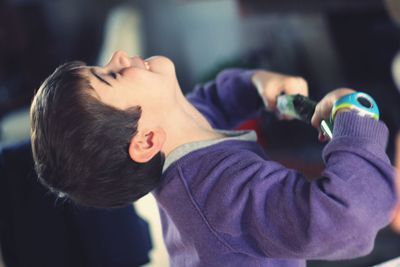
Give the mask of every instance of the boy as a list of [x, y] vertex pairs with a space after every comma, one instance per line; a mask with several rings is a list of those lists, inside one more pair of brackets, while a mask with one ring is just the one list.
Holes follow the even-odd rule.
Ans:
[[[365, 118], [347, 109], [340, 110], [335, 120], [334, 137], [324, 150], [326, 169], [320, 179], [310, 183], [300, 174], [268, 159], [260, 146], [256, 144], [254, 132], [219, 131], [214, 129], [232, 129], [243, 121], [255, 117], [264, 103], [269, 110], [275, 110], [275, 98], [282, 93], [308, 95], [307, 85], [303, 79], [259, 70], [255, 71], [231, 70], [221, 73], [214, 82], [198, 87], [185, 99], [178, 85], [173, 63], [165, 57], [155, 57], [145, 60], [117, 51], [106, 67], [88, 67], [78, 63], [67, 64], [55, 71], [44, 83], [35, 96], [31, 107], [32, 143], [37, 171], [43, 183], [53, 190], [82, 204], [100, 207], [114, 207], [128, 204], [151, 191], [158, 201], [165, 242], [169, 253], [171, 266], [305, 266], [305, 259], [340, 259], [364, 255], [371, 250], [377, 231], [387, 224], [395, 201], [393, 185], [393, 169], [385, 153], [388, 131], [383, 123], [370, 118]], [[333, 104], [337, 99], [355, 91], [348, 89], [339, 89], [328, 94], [317, 106], [312, 122], [315, 127], [329, 115]]]

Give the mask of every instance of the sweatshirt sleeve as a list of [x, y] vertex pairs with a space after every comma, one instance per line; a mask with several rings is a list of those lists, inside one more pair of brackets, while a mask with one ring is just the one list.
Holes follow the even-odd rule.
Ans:
[[241, 123], [249, 119], [256, 118], [259, 114], [260, 109], [263, 107], [262, 99], [258, 94], [257, 90], [253, 85], [250, 78], [255, 71], [239, 69], [229, 69], [220, 73], [215, 80], [204, 85], [199, 85], [195, 87], [193, 91], [187, 95], [187, 99], [191, 102], [194, 107], [201, 112], [213, 127], [219, 129], [233, 129]]
[[311, 259], [342, 259], [358, 257], [367, 254], [372, 250], [377, 232], [389, 223], [390, 216], [396, 200], [394, 186], [394, 170], [385, 152], [389, 132], [383, 123], [345, 111], [337, 116], [334, 128], [334, 139], [324, 148], [323, 155], [326, 166], [321, 178], [309, 183], [300, 173], [286, 168], [277, 163], [243, 153], [234, 153], [230, 156], [225, 156], [226, 162], [231, 156], [229, 165], [214, 178], [218, 179], [208, 191], [207, 203], [218, 203], [218, 205], [204, 205], [204, 212], [208, 221], [219, 237], [234, 251], [260, 257]]

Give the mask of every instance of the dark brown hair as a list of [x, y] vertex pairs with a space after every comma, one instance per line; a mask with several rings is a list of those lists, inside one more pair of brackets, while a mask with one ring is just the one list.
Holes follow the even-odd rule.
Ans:
[[128, 150], [131, 138], [137, 133], [137, 128], [141, 113], [141, 109], [138, 105], [123, 111], [102, 103], [93, 96], [93, 88], [83, 73], [82, 68], [85, 64], [81, 62], [70, 62], [59, 67], [45, 81], [36, 93], [31, 106], [31, 133], [32, 147], [36, 171], [41, 182], [53, 191], [66, 196], [80, 204], [93, 207], [108, 208], [124, 206], [138, 199], [155, 188], [160, 180], [164, 157], [160, 152], [147, 163], [136, 163], [129, 157]]

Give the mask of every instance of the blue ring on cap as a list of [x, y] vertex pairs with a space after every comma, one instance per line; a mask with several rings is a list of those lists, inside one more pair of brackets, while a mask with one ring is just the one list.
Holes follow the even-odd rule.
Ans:
[[331, 120], [334, 121], [337, 111], [344, 108], [357, 112], [357, 115], [370, 117], [374, 119], [379, 120], [380, 113], [377, 105], [373, 98], [367, 94], [362, 92], [354, 92], [356, 93], [349, 94], [342, 97], [336, 101], [332, 109], [331, 116]]

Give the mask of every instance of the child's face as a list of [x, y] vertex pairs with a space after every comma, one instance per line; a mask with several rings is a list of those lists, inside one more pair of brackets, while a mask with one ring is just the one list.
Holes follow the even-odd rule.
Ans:
[[84, 72], [89, 78], [90, 83], [94, 89], [96, 97], [98, 97], [101, 102], [119, 109], [124, 109], [135, 106], [141, 106], [143, 113], [154, 114], [164, 113], [175, 106], [180, 91], [175, 72], [175, 68], [173, 62], [165, 57], [158, 56], [149, 58], [144, 60], [139, 57], [129, 57], [124, 51], [116, 51], [108, 64], [103, 67], [87, 67]]

